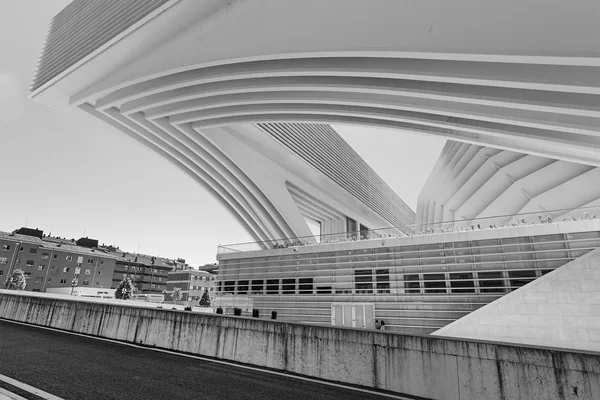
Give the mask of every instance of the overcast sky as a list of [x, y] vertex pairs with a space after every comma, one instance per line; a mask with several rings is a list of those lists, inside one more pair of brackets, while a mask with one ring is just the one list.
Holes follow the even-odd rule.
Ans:
[[[82, 113], [79, 117], [67, 117], [26, 98], [30, 82], [50, 19], [71, 1], [67, 0], [1, 0], [3, 11], [0, 15], [0, 144], [0, 230], [11, 231], [24, 225], [67, 238], [89, 236], [107, 244], [116, 244], [126, 251], [139, 251], [143, 253], [173, 258], [182, 257], [195, 266], [214, 261], [218, 244], [244, 242], [252, 240], [225, 210], [186, 175], [166, 161], [122, 134]], [[412, 209], [416, 209], [416, 199], [446, 140], [437, 137], [415, 135], [397, 131], [367, 129], [348, 126], [334, 126], [338, 131]]]

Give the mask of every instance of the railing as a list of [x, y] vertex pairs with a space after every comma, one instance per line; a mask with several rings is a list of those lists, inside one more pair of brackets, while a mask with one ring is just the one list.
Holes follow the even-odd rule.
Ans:
[[262, 241], [223, 245], [219, 245], [217, 256], [230, 253], [283, 248], [305, 246], [314, 246], [328, 244], [401, 237], [426, 235], [494, 229], [542, 224], [550, 224], [575, 221], [600, 219], [600, 206], [590, 206], [573, 209], [559, 209], [509, 215], [501, 215], [479, 218], [411, 225], [402, 228], [412, 233], [405, 234], [395, 227], [372, 229], [365, 233], [357, 232], [352, 233], [341, 232], [317, 236], [307, 236], [303, 237], [274, 239], [270, 241]]

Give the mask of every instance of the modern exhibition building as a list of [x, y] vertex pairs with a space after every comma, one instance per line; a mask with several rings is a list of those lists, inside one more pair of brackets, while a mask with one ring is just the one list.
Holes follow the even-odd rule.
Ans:
[[[208, 0], [142, 0], [112, 1], [74, 0], [51, 21], [29, 97], [67, 113], [83, 111], [125, 134], [174, 164], [214, 196], [253, 238], [253, 243], [220, 247], [218, 301], [230, 314], [236, 306], [268, 319], [275, 310], [279, 320], [371, 328], [375, 319], [383, 319], [389, 331], [430, 334], [472, 312], [532, 287], [527, 282], [549, 279], [600, 248], [599, 190], [600, 142], [600, 30], [597, 0], [577, 0], [568, 7], [554, 0], [540, 5], [536, 0], [403, 2], [390, 0]], [[418, 200], [415, 214], [328, 124], [349, 124], [440, 136], [449, 139]]]

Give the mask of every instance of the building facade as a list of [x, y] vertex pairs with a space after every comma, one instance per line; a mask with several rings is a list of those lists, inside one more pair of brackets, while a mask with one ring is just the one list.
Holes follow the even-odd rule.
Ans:
[[[76, 286], [95, 288], [111, 288], [113, 275], [116, 264], [116, 257], [97, 250], [71, 244], [51, 242], [38, 237], [15, 233], [0, 232], [0, 278], [3, 284], [14, 270], [19, 269], [24, 271], [27, 282], [27, 290], [39, 292], [44, 292], [49, 288], [65, 288]], [[77, 280], [74, 286], [73, 279]]]
[[111, 288], [115, 289], [124, 278], [129, 278], [134, 283], [140, 294], [164, 294], [167, 284], [168, 272], [174, 269], [174, 265], [172, 261], [162, 258], [143, 254], [126, 252], [112, 246], [105, 246], [100, 249], [116, 257], [116, 264], [111, 283]]
[[177, 287], [182, 289], [182, 301], [196, 302], [200, 300], [204, 292], [209, 292], [209, 296], [214, 297], [216, 275], [202, 270], [186, 269], [188, 270], [180, 270], [169, 272], [165, 300], [171, 300], [170, 296], [173, 292], [173, 289]]
[[[600, 219], [582, 218], [578, 220], [548, 223], [535, 223], [499, 228], [416, 235], [407, 237], [391, 237], [281, 249], [246, 252], [231, 251], [232, 246], [224, 246], [220, 255], [217, 296], [225, 299], [239, 297], [262, 315], [267, 317], [275, 310], [283, 321], [345, 326], [372, 329], [374, 319], [383, 319], [388, 330], [408, 334], [428, 334], [558, 268], [600, 246]], [[233, 313], [232, 308], [226, 308], [225, 313]]]

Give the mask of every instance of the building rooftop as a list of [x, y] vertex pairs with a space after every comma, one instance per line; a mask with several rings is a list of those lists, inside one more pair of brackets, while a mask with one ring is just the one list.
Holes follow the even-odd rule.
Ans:
[[18, 241], [24, 243], [30, 243], [43, 245], [43, 241], [37, 237], [15, 233], [7, 232], [0, 231], [0, 239], [5, 239], [14, 241]]
[[63, 243], [45, 242], [42, 241], [43, 247], [44, 248], [55, 250], [80, 254], [84, 255], [95, 256], [114, 259], [118, 259], [118, 257], [113, 254], [107, 253], [103, 251], [75, 245]]

